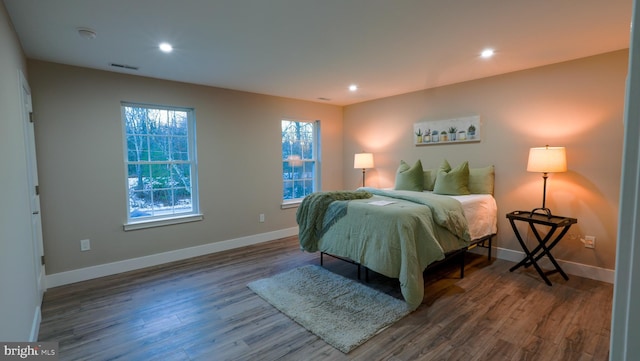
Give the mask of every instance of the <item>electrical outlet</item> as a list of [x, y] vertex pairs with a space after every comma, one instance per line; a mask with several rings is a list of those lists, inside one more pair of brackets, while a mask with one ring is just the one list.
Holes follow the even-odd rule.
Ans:
[[584, 240], [584, 244], [586, 248], [595, 248], [595, 240], [596, 240], [595, 236], [585, 236]]
[[266, 214], [262, 213], [259, 216], [259, 221], [260, 223], [264, 223], [265, 221], [265, 215]]
[[83, 251], [89, 251], [91, 248], [90, 244], [90, 240], [88, 239], [84, 239], [80, 241], [80, 250]]

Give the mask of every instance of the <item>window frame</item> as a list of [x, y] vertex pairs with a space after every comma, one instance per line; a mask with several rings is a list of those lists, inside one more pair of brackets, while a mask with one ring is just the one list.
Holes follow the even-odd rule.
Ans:
[[[203, 220], [199, 207], [198, 170], [197, 156], [196, 133], [196, 124], [195, 109], [187, 107], [174, 106], [129, 102], [122, 101], [121, 104], [121, 117], [123, 148], [125, 198], [126, 200], [126, 221], [123, 226], [125, 231], [168, 225]], [[130, 161], [129, 157], [127, 125], [125, 110], [127, 107], [151, 109], [165, 111], [178, 111], [187, 113], [187, 160], [158, 160]], [[131, 217], [130, 201], [129, 166], [138, 164], [150, 167], [166, 165], [187, 165], [190, 173], [190, 178], [191, 210], [186, 212], [175, 212], [175, 208], [170, 214], [165, 214], [142, 217]], [[145, 136], [149, 137], [154, 136], [147, 132]]]
[[[308, 163], [312, 162], [314, 163], [312, 183], [313, 185], [313, 192], [321, 191], [321, 135], [321, 124], [320, 120], [303, 120], [283, 117], [280, 122], [281, 127], [279, 128], [282, 130], [283, 122], [308, 123], [312, 123], [312, 141], [314, 145], [312, 148], [312, 159], [304, 159], [304, 157], [294, 160], [297, 162]], [[284, 163], [288, 161], [283, 156], [282, 147], [280, 152], [282, 172], [280, 174], [282, 183], [281, 190], [281, 209], [297, 207], [305, 197], [286, 199], [284, 198], [285, 184], [286, 182], [284, 178]], [[284, 140], [281, 134], [281, 145], [283, 144]]]

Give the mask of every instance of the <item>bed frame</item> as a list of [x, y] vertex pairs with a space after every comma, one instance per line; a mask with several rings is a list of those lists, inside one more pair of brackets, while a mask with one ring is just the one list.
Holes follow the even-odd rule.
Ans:
[[[434, 262], [427, 266], [426, 271], [436, 266], [449, 261], [454, 258], [459, 257], [460, 265], [460, 279], [464, 278], [465, 259], [465, 255], [468, 250], [477, 247], [487, 248], [489, 263], [491, 260], [492, 240], [495, 234], [491, 234], [471, 241], [470, 245], [464, 248], [446, 253], [444, 259], [439, 261]], [[359, 281], [361, 278], [361, 269], [362, 265], [348, 258], [334, 255], [320, 251], [320, 265], [322, 266], [324, 262], [323, 256], [326, 255], [339, 260], [356, 265], [357, 267], [357, 277]], [[365, 281], [369, 283], [368, 268], [364, 266], [365, 272]]]

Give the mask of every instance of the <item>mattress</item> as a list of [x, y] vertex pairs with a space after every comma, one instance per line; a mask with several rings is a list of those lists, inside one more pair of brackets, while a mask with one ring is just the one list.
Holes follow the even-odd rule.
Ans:
[[494, 197], [489, 194], [472, 194], [470, 195], [449, 196], [460, 202], [468, 222], [470, 236], [472, 240], [478, 239], [488, 235], [497, 234], [497, 204]]
[[[493, 235], [497, 233], [497, 204], [495, 198], [490, 194], [471, 194], [469, 195], [448, 196], [459, 201], [462, 205], [468, 224], [471, 240], [475, 240], [489, 235]], [[385, 190], [392, 190], [392, 188], [382, 188]], [[426, 193], [434, 193], [431, 191], [423, 191]]]

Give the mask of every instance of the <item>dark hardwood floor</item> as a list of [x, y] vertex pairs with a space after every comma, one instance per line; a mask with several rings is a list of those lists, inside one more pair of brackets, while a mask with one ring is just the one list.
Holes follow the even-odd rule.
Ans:
[[[459, 279], [457, 262], [441, 265], [427, 273], [423, 305], [347, 355], [341, 353], [279, 312], [246, 287], [248, 282], [307, 264], [319, 264], [319, 255], [300, 252], [296, 236], [284, 239], [51, 289], [47, 291], [43, 302], [40, 341], [58, 341], [60, 360], [415, 360], [608, 360], [613, 285], [573, 276], [567, 282], [557, 274], [549, 277], [555, 285], [548, 287], [534, 271], [520, 269], [512, 273], [507, 270], [514, 264], [503, 260], [487, 261], [486, 257], [468, 253], [465, 279]], [[401, 298], [397, 281], [372, 273], [369, 286]], [[356, 278], [356, 266], [325, 257], [325, 267], [346, 277]]]

